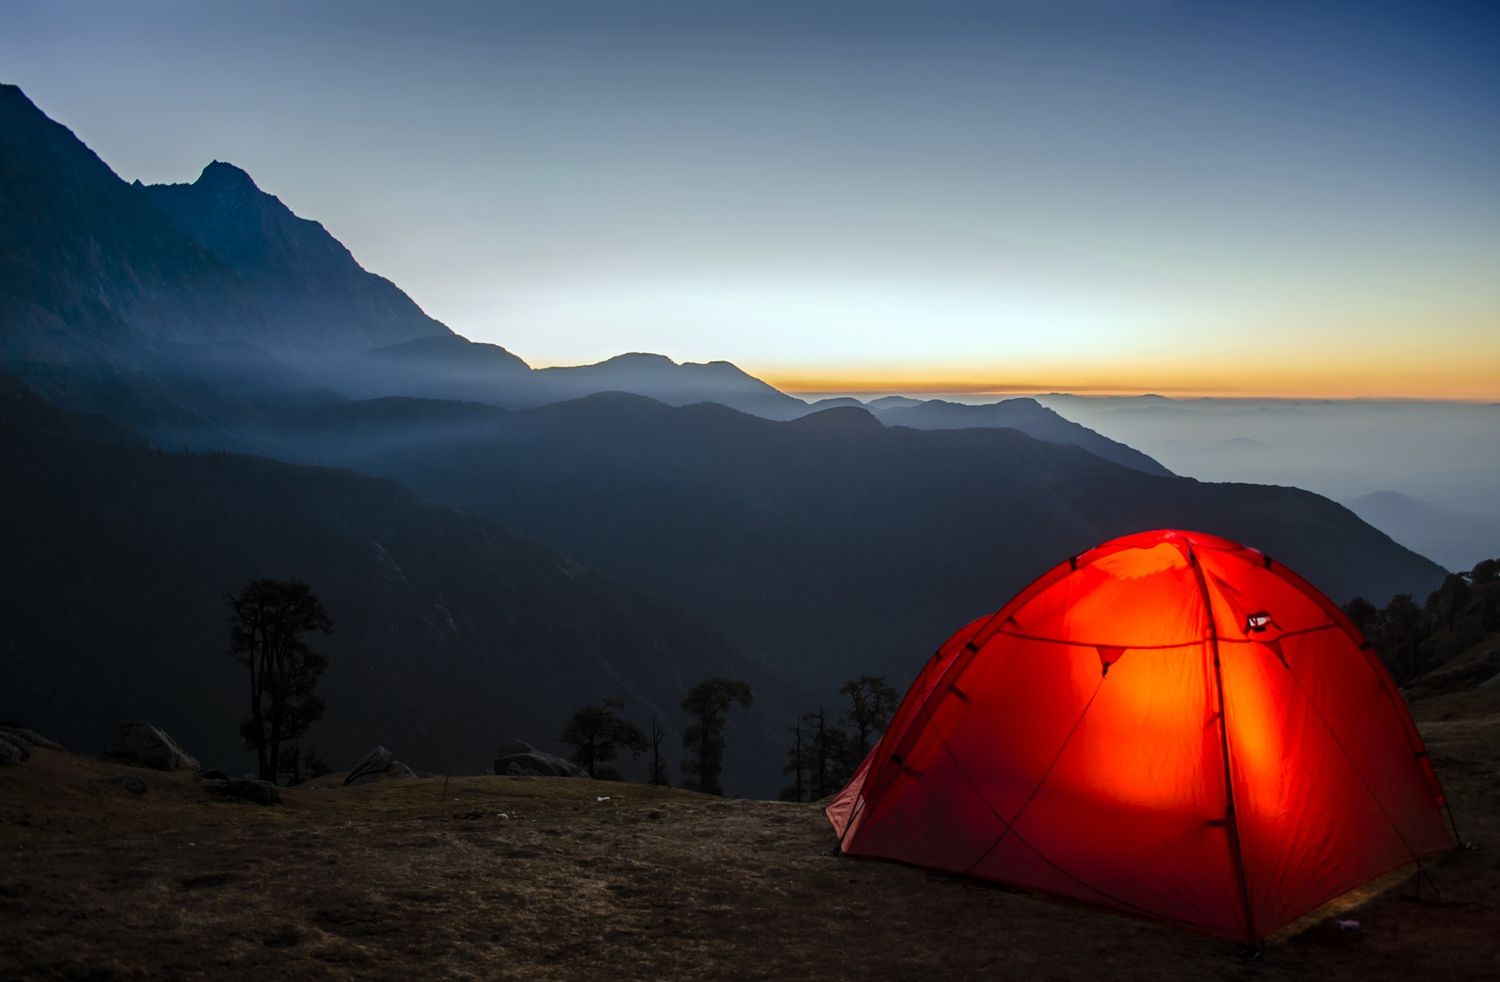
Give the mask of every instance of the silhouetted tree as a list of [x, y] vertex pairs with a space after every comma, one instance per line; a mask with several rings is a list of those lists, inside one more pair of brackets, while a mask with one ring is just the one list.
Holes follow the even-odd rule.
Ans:
[[746, 682], [721, 678], [710, 678], [700, 683], [689, 692], [681, 705], [691, 721], [683, 735], [683, 747], [689, 753], [680, 766], [689, 780], [687, 786], [706, 793], [723, 794], [720, 784], [725, 743], [723, 735], [728, 711], [735, 702], [748, 709], [754, 700], [751, 688]]
[[669, 784], [666, 761], [662, 751], [662, 746], [666, 733], [654, 713], [651, 722], [651, 762], [649, 784], [665, 786]]
[[287, 708], [286, 715], [286, 728], [289, 734], [289, 742], [282, 746], [279, 770], [291, 785], [301, 784], [304, 779], [304, 766], [307, 761], [301, 751], [301, 737], [308, 727], [323, 715], [325, 704], [321, 697], [314, 693], [308, 693], [300, 702]]
[[1481, 586], [1500, 581], [1500, 559], [1487, 559], [1476, 564], [1471, 573], [1470, 581], [1473, 586]]
[[1408, 681], [1420, 673], [1418, 658], [1418, 649], [1422, 636], [1422, 611], [1408, 594], [1398, 594], [1392, 598], [1385, 608], [1381, 619], [1380, 636], [1384, 643], [1384, 653], [1392, 666], [1401, 670], [1401, 681]]
[[314, 690], [328, 660], [310, 650], [303, 636], [309, 632], [331, 633], [333, 624], [323, 604], [305, 582], [262, 579], [250, 583], [236, 595], [226, 598], [231, 610], [229, 654], [249, 669], [249, 715], [241, 725], [241, 734], [247, 746], [256, 751], [259, 777], [275, 783], [283, 763], [282, 744], [289, 741], [295, 745], [306, 729], [324, 713], [324, 703]]
[[816, 711], [805, 714], [803, 718], [808, 725], [809, 747], [808, 774], [809, 791], [814, 800], [823, 798], [835, 791], [842, 783], [845, 777], [845, 763], [850, 755], [848, 735], [841, 729], [829, 725], [824, 708], [821, 703]]
[[1360, 595], [1351, 600], [1343, 606], [1343, 610], [1357, 629], [1364, 635], [1373, 642], [1373, 636], [1378, 628], [1381, 611], [1370, 602]]
[[865, 675], [845, 682], [839, 691], [850, 698], [850, 708], [843, 718], [852, 728], [852, 738], [849, 743], [846, 765], [850, 773], [861, 764], [880, 734], [884, 732], [898, 704], [898, 694], [886, 681], [885, 677]]
[[597, 706], [584, 707], [575, 713], [560, 738], [574, 748], [572, 759], [594, 779], [617, 780], [621, 777], [611, 764], [617, 759], [619, 747], [627, 748], [635, 758], [649, 746], [647, 739], [638, 726], [615, 715], [614, 710], [623, 708], [623, 702], [613, 699], [605, 699]]
[[1448, 574], [1438, 590], [1429, 595], [1426, 610], [1435, 628], [1439, 626], [1450, 632], [1454, 630], [1456, 619], [1468, 604], [1472, 593], [1467, 577], [1463, 574]]

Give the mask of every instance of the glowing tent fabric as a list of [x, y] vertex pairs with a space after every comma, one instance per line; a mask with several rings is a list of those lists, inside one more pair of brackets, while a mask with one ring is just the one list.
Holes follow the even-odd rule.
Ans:
[[1227, 938], [1255, 942], [1323, 903], [1396, 867], [1454, 846], [1444, 818], [1442, 790], [1409, 714], [1386, 670], [1339, 609], [1308, 583], [1255, 550], [1205, 534], [1164, 530], [1118, 538], [1050, 570], [995, 614], [973, 621], [948, 640], [923, 668], [878, 745], [827, 811], [845, 853], [894, 859], [1052, 892], [1192, 926]]

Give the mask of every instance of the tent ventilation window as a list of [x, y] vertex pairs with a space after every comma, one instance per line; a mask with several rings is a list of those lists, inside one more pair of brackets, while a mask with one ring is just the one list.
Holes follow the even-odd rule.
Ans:
[[1273, 622], [1269, 613], [1264, 611], [1248, 614], [1246, 622], [1246, 633], [1264, 633]]

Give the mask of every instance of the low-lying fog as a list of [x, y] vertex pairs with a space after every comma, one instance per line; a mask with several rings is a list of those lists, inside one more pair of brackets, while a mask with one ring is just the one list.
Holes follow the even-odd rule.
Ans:
[[1295, 485], [1338, 500], [1403, 544], [1452, 569], [1469, 569], [1478, 561], [1500, 553], [1500, 405], [1447, 402], [1342, 400], [1330, 401], [1207, 398], [1189, 399], [1052, 396], [1037, 399], [1061, 414], [1149, 454], [1176, 473], [1204, 480]]
[[[1051, 394], [1032, 397], [1063, 416], [1146, 453], [1176, 473], [1202, 480], [1290, 485], [1317, 492], [1342, 503], [1399, 542], [1453, 570], [1466, 570], [1482, 559], [1500, 556], [1500, 404], [1440, 401], [1126, 397]], [[1003, 397], [907, 392], [914, 398], [977, 404], [994, 402]], [[809, 401], [841, 393], [798, 394]]]

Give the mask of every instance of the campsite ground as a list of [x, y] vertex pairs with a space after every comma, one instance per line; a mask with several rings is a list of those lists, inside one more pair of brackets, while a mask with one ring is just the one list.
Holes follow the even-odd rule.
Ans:
[[[1467, 834], [1480, 848], [1441, 860], [1433, 871], [1444, 897], [1411, 899], [1412, 883], [1401, 878], [1345, 902], [1362, 930], [1342, 933], [1327, 910], [1268, 945], [1261, 962], [1245, 961], [1230, 944], [1162, 924], [890, 863], [834, 857], [829, 830], [815, 806], [714, 799], [682, 791], [578, 780], [474, 777], [398, 781], [351, 788], [298, 788], [278, 808], [211, 800], [192, 776], [137, 770], [87, 757], [39, 750], [27, 764], [0, 772], [0, 978], [829, 978], [1245, 979], [1500, 978], [1500, 691], [1481, 690], [1414, 706]], [[144, 778], [150, 790], [134, 796], [116, 780], [126, 774]]]

